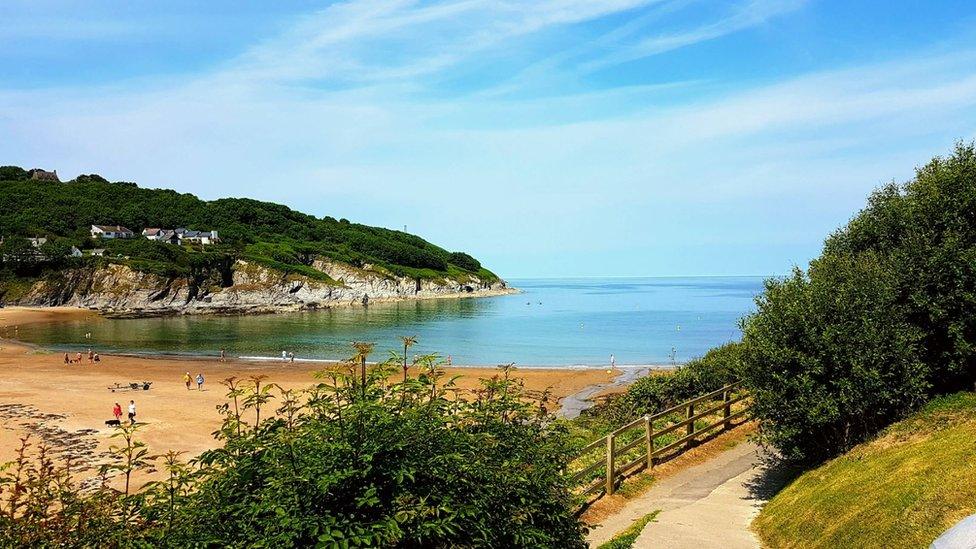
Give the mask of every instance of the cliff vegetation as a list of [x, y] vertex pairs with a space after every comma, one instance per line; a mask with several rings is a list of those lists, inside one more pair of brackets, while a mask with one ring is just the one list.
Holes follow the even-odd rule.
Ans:
[[[397, 281], [412, 280], [418, 293], [424, 284], [461, 284], [460, 288], [485, 288], [500, 283], [499, 278], [468, 253], [448, 251], [410, 233], [359, 224], [327, 216], [318, 218], [278, 204], [243, 198], [227, 198], [209, 201], [171, 190], [142, 188], [130, 182], [110, 182], [97, 175], [83, 175], [65, 183], [49, 177], [41, 178], [17, 166], [0, 166], [0, 238], [0, 299], [11, 302], [30, 292], [41, 280], [56, 284], [68, 271], [87, 272], [103, 270], [112, 265], [122, 265], [133, 271], [170, 280], [179, 279], [192, 286], [221, 288], [233, 285], [236, 269], [253, 264], [281, 275], [283, 281], [302, 280], [341, 288], [345, 281], [335, 279], [320, 265], [343, 265], [366, 276]], [[140, 234], [146, 228], [216, 231], [220, 238], [208, 243], [186, 240], [175, 243], [150, 240]], [[123, 226], [134, 233], [131, 238], [92, 237], [91, 225]]]

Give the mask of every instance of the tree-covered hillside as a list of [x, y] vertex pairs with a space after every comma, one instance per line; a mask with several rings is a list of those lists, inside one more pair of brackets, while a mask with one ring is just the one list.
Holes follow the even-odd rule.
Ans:
[[[315, 274], [308, 266], [318, 257], [329, 258], [360, 266], [366, 264], [381, 266], [398, 275], [425, 278], [468, 273], [478, 275], [484, 280], [498, 279], [470, 255], [460, 252], [451, 253], [416, 236], [404, 232], [368, 226], [330, 217], [317, 218], [278, 204], [243, 198], [232, 198], [204, 201], [191, 194], [181, 194], [172, 190], [139, 188], [135, 183], [108, 181], [97, 175], [84, 175], [67, 182], [31, 179], [30, 173], [18, 167], [0, 167], [0, 236], [5, 238], [3, 254], [6, 269], [28, 269], [41, 254], [30, 253], [25, 244], [25, 237], [47, 237], [48, 241], [43, 256], [52, 262], [64, 257], [72, 246], [107, 248], [109, 257], [124, 256], [142, 269], [182, 272], [201, 262], [206, 263], [229, 257], [246, 257], [283, 270]], [[203, 247], [177, 246], [148, 241], [137, 234], [147, 227], [218, 231], [221, 244]], [[93, 225], [122, 225], [136, 232], [137, 238], [127, 241], [92, 241], [89, 227]]]

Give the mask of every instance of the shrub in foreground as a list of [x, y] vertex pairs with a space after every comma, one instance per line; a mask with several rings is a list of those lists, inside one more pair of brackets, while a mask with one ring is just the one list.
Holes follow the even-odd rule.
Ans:
[[745, 378], [755, 393], [755, 414], [761, 421], [762, 435], [789, 458], [815, 463], [847, 450], [934, 396], [973, 386], [976, 377], [976, 148], [960, 143], [949, 158], [935, 158], [903, 186], [891, 184], [873, 194], [866, 208], [826, 241], [823, 255], [811, 262], [806, 274], [798, 270], [785, 279], [767, 281], [765, 293], [757, 299], [758, 311], [743, 321]]
[[[51, 504], [44, 513], [28, 513], [29, 505], [51, 491], [23, 483], [22, 467], [5, 478], [0, 495], [9, 508], [0, 510], [0, 545], [108, 546], [147, 546], [414, 547], [584, 547], [584, 531], [573, 513], [574, 500], [562, 471], [570, 450], [565, 433], [525, 400], [520, 383], [510, 377], [508, 368], [483, 384], [475, 399], [460, 400], [452, 381], [445, 382], [433, 357], [422, 357], [416, 367], [424, 371], [415, 379], [387, 386], [393, 365], [372, 367], [369, 371], [323, 372], [323, 382], [302, 393], [281, 390], [258, 379], [228, 380], [229, 402], [221, 408], [225, 420], [216, 435], [224, 445], [206, 452], [188, 466], [171, 454], [162, 458], [171, 476], [134, 495], [118, 494], [104, 488], [89, 496], [63, 484], [60, 490], [81, 505]], [[51, 516], [63, 516], [63, 524], [84, 524], [83, 515], [95, 513], [94, 527], [41, 531]], [[52, 536], [48, 539], [26, 538], [24, 532]], [[104, 502], [91, 508], [87, 502]]]

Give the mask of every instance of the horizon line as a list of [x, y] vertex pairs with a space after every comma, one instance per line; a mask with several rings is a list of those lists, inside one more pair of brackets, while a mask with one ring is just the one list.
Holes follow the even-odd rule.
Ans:
[[754, 278], [769, 277], [788, 276], [788, 273], [780, 274], [746, 274], [724, 275], [697, 274], [693, 275], [587, 275], [555, 276], [520, 276], [500, 277], [504, 280], [511, 280], [515, 279], [528, 280], [559, 279], [567, 280], [572, 279], [606, 279], [610, 278], [615, 279], [678, 278]]

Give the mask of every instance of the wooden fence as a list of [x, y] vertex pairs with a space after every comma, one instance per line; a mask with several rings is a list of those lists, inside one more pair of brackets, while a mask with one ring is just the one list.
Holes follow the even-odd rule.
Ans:
[[713, 431], [717, 428], [728, 429], [734, 426], [732, 422], [749, 412], [748, 393], [736, 382], [713, 392], [682, 403], [653, 415], [644, 416], [587, 445], [570, 465], [573, 483], [581, 487], [580, 494], [612, 495], [618, 482], [624, 477], [644, 468], [651, 468], [657, 460], [672, 453], [676, 455], [692, 445], [697, 437]]

